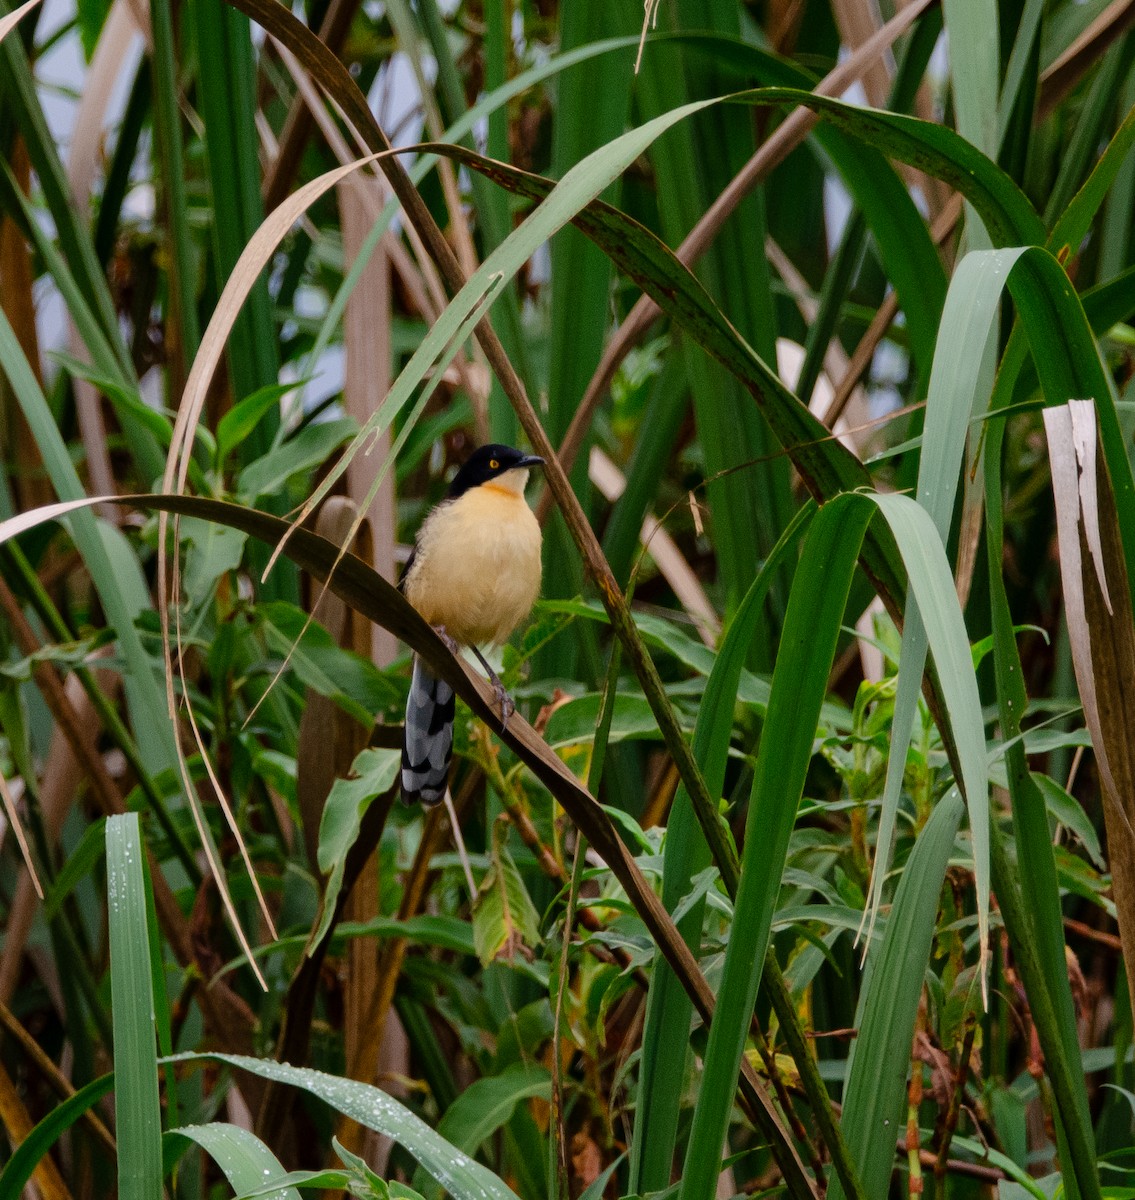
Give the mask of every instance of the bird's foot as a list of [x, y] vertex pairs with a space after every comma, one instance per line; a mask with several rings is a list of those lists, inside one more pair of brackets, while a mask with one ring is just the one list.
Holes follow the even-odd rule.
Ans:
[[510, 719], [516, 710], [515, 703], [492, 667], [478, 649], [474, 647], [474, 653], [487, 673], [494, 692], [494, 696], [499, 707], [502, 732], [506, 730]]
[[456, 656], [460, 653], [460, 647], [458, 643], [447, 631], [445, 625], [436, 625], [432, 627], [437, 635], [443, 642], [451, 653]]
[[507, 730], [509, 721], [515, 710], [515, 703], [512, 698], [499, 679], [494, 676], [492, 682], [495, 697], [500, 709], [501, 725], [502, 731]]

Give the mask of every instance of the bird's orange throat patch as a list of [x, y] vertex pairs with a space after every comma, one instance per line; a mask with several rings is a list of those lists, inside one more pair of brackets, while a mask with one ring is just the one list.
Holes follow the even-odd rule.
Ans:
[[512, 499], [523, 499], [530, 472], [526, 467], [508, 471], [501, 475], [480, 485], [481, 490], [487, 491], [506, 496]]

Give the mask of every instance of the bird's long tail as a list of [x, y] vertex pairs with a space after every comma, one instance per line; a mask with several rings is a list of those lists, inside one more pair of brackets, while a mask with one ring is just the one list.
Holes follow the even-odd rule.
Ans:
[[403, 800], [410, 804], [420, 801], [423, 805], [433, 806], [445, 797], [452, 751], [455, 699], [453, 690], [446, 682], [434, 676], [419, 658], [415, 656], [406, 713], [401, 775]]

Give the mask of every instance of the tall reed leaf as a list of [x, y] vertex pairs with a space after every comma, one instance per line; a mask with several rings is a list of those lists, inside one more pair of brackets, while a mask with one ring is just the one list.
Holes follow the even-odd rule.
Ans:
[[161, 1131], [155, 1027], [144, 867], [145, 851], [136, 812], [108, 818], [106, 829], [107, 887], [115, 1073], [115, 1112], [118, 1135], [119, 1195], [125, 1200], [151, 1200], [161, 1194], [162, 1178]]
[[[200, 82], [198, 96], [205, 127], [204, 131], [212, 189], [214, 264], [219, 286], [234, 271], [243, 251], [265, 219], [260, 194], [260, 169], [255, 125], [256, 103], [255, 65], [248, 18], [220, 0], [200, 0], [188, 10], [194, 19], [198, 47]], [[265, 275], [255, 279], [247, 306], [236, 319], [229, 351], [229, 365], [237, 400], [278, 382], [278, 355], [274, 313]], [[246, 462], [267, 452], [278, 420], [270, 418], [255, 430], [244, 448]]]
[[[943, 544], [949, 537], [965, 444], [972, 420], [986, 406], [988, 398], [979, 392], [986, 343], [997, 333], [1002, 285], [1020, 254], [1019, 250], [972, 252], [961, 261], [951, 281], [942, 318], [929, 389], [916, 496], [931, 517]], [[880, 818], [869, 906], [872, 922], [882, 899], [906, 761], [927, 652], [926, 633], [919, 612], [908, 604], [903, 630], [890, 750]]]
[[862, 540], [873, 513], [870, 503], [856, 496], [840, 496], [825, 505], [812, 522], [793, 582], [758, 755], [748, 813], [742, 870], [715, 1017], [711, 1026], [702, 1082], [687, 1150], [680, 1194], [682, 1200], [707, 1200], [714, 1196], [741, 1061], [766, 950], [789, 841], [812, 753], [814, 736]]
[[930, 516], [923, 507], [911, 498], [895, 494], [876, 494], [872, 497], [890, 526], [907, 569], [911, 591], [926, 632], [955, 745], [961, 763], [961, 777], [957, 782], [965, 797], [970, 821], [976, 888], [983, 996], [987, 982], [985, 973], [988, 963], [988, 929], [990, 894], [989, 835], [990, 818], [984, 729], [979, 692], [964, 622], [942, 540]]
[[1107, 146], [1084, 183], [1053, 225], [1047, 244], [1060, 261], [1079, 245], [1096, 213], [1104, 202], [1119, 172], [1132, 161], [1130, 152], [1135, 142], [1135, 107], [1133, 107]]
[[944, 0], [943, 6], [946, 30], [949, 38], [950, 66], [957, 129], [960, 135], [984, 154], [992, 158], [996, 156], [998, 146], [999, 68], [1000, 60], [998, 7], [994, 0]]
[[[630, 1192], [658, 1191], [667, 1186], [672, 1170], [688, 1049], [688, 1033], [692, 1012], [691, 1002], [660, 955], [656, 957], [648, 999], [639, 1074], [639, 1094], [630, 1157]], [[735, 613], [715, 658], [698, 711], [693, 743], [694, 753], [713, 797], [723, 788], [738, 687], [756, 625], [763, 617], [771, 579], [788, 561], [816, 509], [806, 503], [783, 535]], [[667, 822], [661, 899], [672, 912], [690, 888], [693, 878], [711, 863], [710, 851], [685, 788], [679, 786]], [[688, 945], [699, 954], [705, 900], [697, 902], [677, 924]]]

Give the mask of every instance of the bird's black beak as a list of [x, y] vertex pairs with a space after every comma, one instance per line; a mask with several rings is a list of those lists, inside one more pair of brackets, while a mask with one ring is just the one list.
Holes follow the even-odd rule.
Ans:
[[535, 455], [526, 455], [514, 464], [516, 468], [524, 468], [541, 467], [545, 465], [545, 461], [542, 457]]

